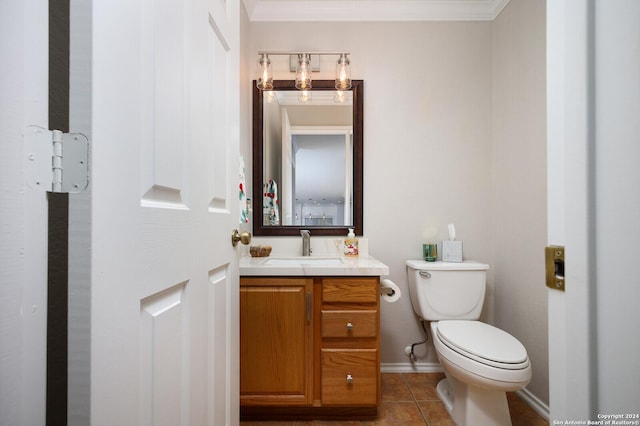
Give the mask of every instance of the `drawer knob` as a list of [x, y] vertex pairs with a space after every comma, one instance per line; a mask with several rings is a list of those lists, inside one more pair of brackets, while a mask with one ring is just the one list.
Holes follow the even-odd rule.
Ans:
[[349, 322], [347, 322], [346, 327], [348, 330], [352, 330], [354, 328], [353, 323]]
[[347, 383], [351, 384], [352, 382], [353, 384], [353, 376], [351, 374], [347, 374], [346, 379]]

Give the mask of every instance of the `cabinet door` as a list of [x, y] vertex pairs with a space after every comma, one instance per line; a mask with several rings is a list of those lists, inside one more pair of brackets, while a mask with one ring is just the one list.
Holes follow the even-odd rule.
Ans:
[[297, 278], [241, 278], [240, 299], [241, 356], [240, 365], [241, 405], [307, 405], [311, 403], [312, 377], [313, 370], [311, 353], [312, 333], [312, 321], [311, 308], [313, 281], [309, 279]]

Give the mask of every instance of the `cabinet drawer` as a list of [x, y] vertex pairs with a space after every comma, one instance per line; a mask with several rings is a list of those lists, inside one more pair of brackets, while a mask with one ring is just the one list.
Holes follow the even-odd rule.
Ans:
[[322, 405], [377, 405], [378, 373], [377, 349], [364, 350], [338, 350], [322, 349], [322, 377]]
[[321, 334], [323, 338], [332, 337], [340, 338], [345, 337], [376, 337], [378, 332], [377, 315], [377, 311], [373, 310], [364, 310], [360, 311], [346, 310], [323, 310], [321, 313]]
[[322, 286], [322, 298], [323, 302], [365, 303], [376, 303], [378, 300], [379, 284], [377, 278], [342, 278], [338, 279], [324, 279]]

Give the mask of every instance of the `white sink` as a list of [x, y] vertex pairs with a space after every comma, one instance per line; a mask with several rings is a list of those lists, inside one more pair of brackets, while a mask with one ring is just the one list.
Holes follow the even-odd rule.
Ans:
[[283, 266], [307, 265], [320, 266], [338, 266], [344, 264], [341, 258], [332, 257], [328, 258], [316, 257], [308, 257], [298, 257], [276, 258], [268, 258], [262, 265]]

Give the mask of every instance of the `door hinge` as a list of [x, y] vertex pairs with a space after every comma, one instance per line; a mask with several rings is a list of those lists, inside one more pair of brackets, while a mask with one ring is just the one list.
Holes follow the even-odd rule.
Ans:
[[59, 130], [50, 130], [37, 126], [27, 126], [24, 133], [25, 161], [25, 170], [27, 185], [33, 189], [59, 193], [78, 193], [87, 188], [89, 180], [88, 157], [88, 139], [85, 135], [78, 133], [64, 133]]

